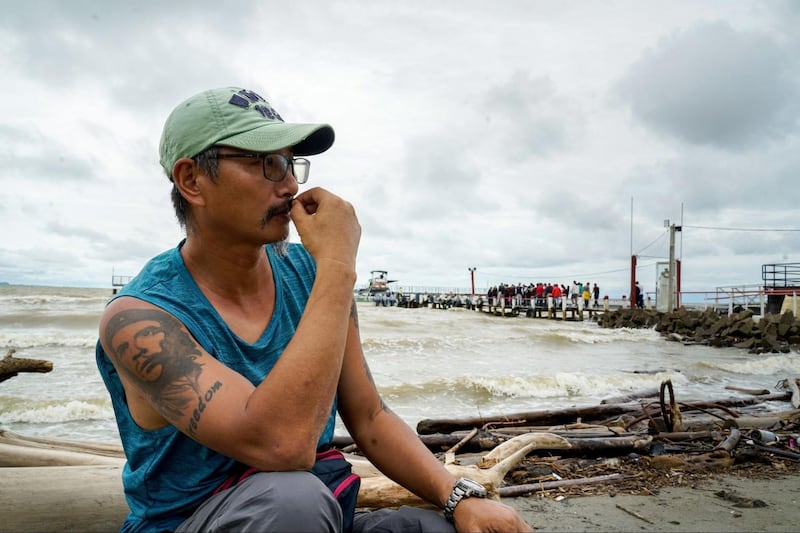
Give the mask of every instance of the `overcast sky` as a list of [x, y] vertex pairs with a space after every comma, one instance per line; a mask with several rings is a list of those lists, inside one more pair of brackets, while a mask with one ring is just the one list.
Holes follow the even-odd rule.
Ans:
[[176, 104], [196, 92], [215, 87], [237, 85], [263, 94], [287, 121], [331, 123], [337, 132], [333, 149], [313, 158], [309, 186], [322, 186], [353, 202], [364, 230], [358, 257], [359, 285], [367, 282], [370, 270], [383, 269], [403, 285], [470, 287], [469, 267], [474, 267], [477, 288], [506, 283], [594, 281], [612, 298], [628, 291], [631, 252], [639, 257], [638, 275], [647, 291], [654, 288], [657, 262], [669, 259], [669, 233], [664, 220], [684, 226], [676, 241], [676, 255], [683, 260], [683, 289], [712, 292], [716, 287], [760, 283], [762, 264], [800, 261], [800, 2], [786, 1], [446, 1], [164, 2], [2, 1], [0, 21], [0, 233], [0, 282], [109, 287], [112, 274], [134, 275], [149, 258], [183, 238], [169, 200], [170, 185], [158, 165], [158, 143], [164, 119]]

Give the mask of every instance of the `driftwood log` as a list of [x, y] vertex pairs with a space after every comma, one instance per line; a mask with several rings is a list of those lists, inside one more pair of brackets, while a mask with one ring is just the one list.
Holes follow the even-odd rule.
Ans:
[[102, 465], [120, 465], [124, 463], [124, 454], [120, 445], [116, 445], [85, 442], [62, 439], [47, 439], [24, 436], [8, 431], [0, 430], [0, 467], [34, 467], [57, 466]]
[[631, 475], [618, 473], [579, 479], [560, 480], [518, 485], [500, 488], [499, 493], [501, 497], [512, 497], [524, 495], [536, 492], [542, 492], [567, 487], [582, 485], [599, 484], [612, 482], [630, 478]]
[[[474, 465], [462, 465], [454, 463], [445, 464], [446, 468], [457, 476], [469, 477], [483, 484], [491, 498], [499, 499], [498, 491], [508, 471], [525, 458], [532, 450], [541, 448], [556, 449], [569, 449], [570, 445], [566, 439], [549, 433], [533, 433], [516, 437], [498, 446]], [[384, 476], [362, 477], [361, 488], [359, 492], [358, 506], [370, 508], [377, 507], [397, 507], [403, 505], [424, 505], [423, 501]], [[347, 457], [353, 464], [355, 471], [361, 475], [358, 466], [359, 460], [351, 457]]]
[[7, 533], [84, 532], [88, 533], [118, 531], [128, 511], [120, 480], [122, 464], [117, 466], [107, 465], [28, 467], [3, 468], [0, 480], [0, 532]]
[[726, 386], [725, 389], [744, 393], [756, 396], [761, 396], [766, 395], [771, 393], [768, 389], [755, 389], [747, 388], [732, 386]]
[[716, 448], [724, 450], [730, 453], [737, 446], [740, 440], [741, 436], [741, 432], [737, 428], [733, 428], [730, 432], [729, 436], [720, 443]]
[[[544, 440], [537, 445], [537, 451], [561, 451], [571, 456], [594, 452], [630, 452], [647, 450], [652, 442], [652, 436], [632, 434], [619, 436], [593, 436], [593, 434], [577, 435], [573, 432], [538, 428], [525, 427], [523, 428], [509, 428], [513, 431], [479, 431], [464, 444], [464, 449], [471, 451], [477, 450], [482, 451], [492, 450], [504, 442], [516, 436], [534, 433], [544, 433], [558, 436], [568, 443], [569, 447], [564, 447], [562, 441], [548, 441]], [[442, 449], [448, 450], [463, 441], [464, 432], [459, 431], [450, 434], [420, 435], [420, 440], [429, 448], [433, 450]], [[336, 441], [338, 446], [344, 447], [354, 445], [351, 437], [339, 437]]]
[[52, 362], [46, 360], [19, 358], [14, 358], [15, 349], [8, 349], [6, 356], [0, 360], [0, 383], [15, 376], [22, 372], [27, 372], [46, 373], [52, 371], [53, 367]]
[[[642, 406], [630, 403], [569, 408], [505, 414], [492, 417], [469, 417], [457, 419], [446, 418], [438, 419], [423, 419], [417, 425], [417, 434], [424, 435], [443, 433], [450, 433], [461, 430], [470, 430], [475, 427], [482, 428], [498, 428], [518, 426], [555, 426], [571, 424], [577, 421], [606, 421], [622, 415], [639, 415], [642, 411]], [[694, 402], [681, 402], [682, 408], [699, 409], [707, 409], [723, 407], [744, 407], [768, 401], [786, 401], [791, 398], [792, 392], [782, 392], [751, 398], [727, 398], [714, 401]], [[654, 407], [653, 414], [660, 414], [660, 410]]]
[[631, 402], [644, 398], [652, 397], [654, 398], [659, 395], [659, 388], [650, 388], [634, 392], [624, 395], [605, 399], [600, 402], [601, 405], [610, 404], [615, 404]]
[[567, 424], [583, 419], [602, 419], [628, 413], [632, 410], [631, 405], [627, 404], [606, 405], [568, 408], [565, 409], [515, 413], [494, 417], [469, 417], [457, 419], [423, 419], [417, 425], [417, 434], [424, 435], [442, 433], [448, 433], [460, 430], [469, 430], [475, 427], [511, 427], [515, 425], [537, 425], [541, 426]]
[[783, 380], [779, 385], [783, 388], [789, 389], [791, 396], [791, 402], [794, 408], [800, 408], [800, 377], [794, 377]]

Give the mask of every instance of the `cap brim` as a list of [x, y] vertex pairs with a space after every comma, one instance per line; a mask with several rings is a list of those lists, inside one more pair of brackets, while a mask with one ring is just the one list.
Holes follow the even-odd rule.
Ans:
[[333, 144], [335, 137], [333, 128], [327, 124], [289, 124], [276, 122], [217, 141], [215, 144], [262, 152], [291, 148], [294, 155], [301, 156], [316, 155], [329, 149]]

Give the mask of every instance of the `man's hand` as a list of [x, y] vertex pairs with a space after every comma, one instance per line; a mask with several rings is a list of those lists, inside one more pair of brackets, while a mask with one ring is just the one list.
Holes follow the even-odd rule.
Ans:
[[355, 269], [356, 256], [361, 234], [361, 230], [353, 206], [348, 202], [322, 188], [312, 188], [302, 193], [295, 198], [291, 208], [291, 216], [303, 244], [315, 260], [329, 259], [341, 262]]
[[479, 532], [532, 532], [533, 530], [519, 515], [516, 510], [509, 506], [491, 499], [477, 498], [472, 497], [461, 500], [456, 507], [454, 513], [454, 524], [458, 533]]

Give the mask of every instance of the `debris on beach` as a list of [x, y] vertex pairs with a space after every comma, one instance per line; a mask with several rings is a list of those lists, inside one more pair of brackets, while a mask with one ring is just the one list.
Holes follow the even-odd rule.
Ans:
[[757, 499], [753, 499], [742, 496], [734, 492], [722, 490], [715, 492], [715, 495], [727, 501], [732, 503], [734, 507], [745, 508], [757, 508], [766, 507], [767, 505], [763, 500]]
[[[440, 453], [455, 442], [472, 453], [480, 453], [519, 434], [544, 432], [560, 436], [571, 445], [565, 449], [539, 448], [531, 452], [519, 466], [509, 471], [504, 486], [497, 491], [502, 497], [536, 493], [554, 497], [560, 495], [572, 496], [617, 493], [638, 494], [657, 494], [660, 487], [669, 486], [690, 486], [705, 478], [720, 474], [757, 478], [800, 474], [800, 410], [787, 404], [787, 409], [775, 410], [775, 403], [791, 402], [794, 393], [753, 390], [759, 394], [749, 397], [730, 397], [698, 402], [678, 402], [671, 383], [668, 379], [654, 396], [652, 390], [634, 394], [625, 403], [602, 403], [598, 406], [508, 414], [503, 417], [421, 420], [416, 431], [429, 448]], [[469, 441], [458, 442], [469, 434]], [[773, 404], [771, 409], [766, 408], [767, 401]]]

